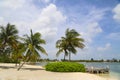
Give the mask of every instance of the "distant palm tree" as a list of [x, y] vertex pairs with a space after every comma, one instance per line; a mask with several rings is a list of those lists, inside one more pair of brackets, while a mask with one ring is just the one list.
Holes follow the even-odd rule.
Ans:
[[80, 38], [80, 35], [76, 30], [72, 29], [71, 30], [67, 29], [65, 33], [65, 37], [62, 37], [62, 39], [57, 41], [57, 44], [55, 44], [59, 46], [56, 48], [59, 48], [59, 50], [57, 54], [57, 55], [64, 51], [65, 52], [66, 51], [65, 55], [68, 54], [69, 54], [69, 62], [71, 59], [71, 53], [76, 54], [77, 52], [76, 48], [81, 48], [82, 49], [86, 46], [83, 44], [84, 40], [83, 38]]
[[41, 39], [41, 34], [39, 33], [35, 33], [34, 35], [31, 29], [31, 35], [30, 36], [26, 35], [25, 36], [24, 40], [23, 38], [24, 42], [24, 44], [25, 52], [24, 50], [25, 54], [25, 60], [23, 64], [18, 68], [18, 70], [23, 66], [25, 62], [30, 61], [36, 61], [41, 58], [40, 57], [39, 51], [42, 52], [42, 53], [47, 55], [46, 51], [45, 50], [41, 45], [41, 44], [45, 44], [45, 40]]

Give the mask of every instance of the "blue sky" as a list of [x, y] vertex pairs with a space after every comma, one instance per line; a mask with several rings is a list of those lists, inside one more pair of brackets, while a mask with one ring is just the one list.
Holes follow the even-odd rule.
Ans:
[[6, 25], [9, 21], [11, 24], [15, 24], [19, 31], [19, 35], [21, 36], [25, 34], [29, 34], [30, 29], [33, 29], [34, 32], [39, 32], [42, 34], [42, 38], [43, 38], [47, 41], [46, 45], [43, 45], [45, 48], [48, 54], [48, 56], [41, 55], [43, 59], [44, 58], [59, 59], [63, 58], [62, 54], [58, 57], [55, 56], [57, 51], [56, 47], [55, 49], [55, 44], [58, 39], [62, 36], [64, 36], [65, 30], [68, 28], [72, 29], [76, 29], [81, 35], [81, 37], [85, 39], [85, 43], [86, 47], [82, 50], [78, 48], [78, 52], [76, 55], [72, 55], [72, 59], [92, 59], [90, 58], [99, 59], [110, 59], [115, 58], [120, 59], [120, 8], [120, 0], [0, 0], [0, 25]]

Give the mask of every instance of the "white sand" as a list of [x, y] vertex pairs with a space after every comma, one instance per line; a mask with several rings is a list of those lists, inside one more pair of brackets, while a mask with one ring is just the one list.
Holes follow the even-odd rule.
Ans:
[[17, 71], [16, 67], [15, 69], [15, 64], [10, 64], [0, 63], [0, 80], [114, 80], [116, 79], [111, 79], [103, 78], [93, 74], [83, 73], [77, 72], [69, 73], [65, 73], [53, 72], [45, 71], [41, 66], [25, 65], [23, 67], [20, 71]]

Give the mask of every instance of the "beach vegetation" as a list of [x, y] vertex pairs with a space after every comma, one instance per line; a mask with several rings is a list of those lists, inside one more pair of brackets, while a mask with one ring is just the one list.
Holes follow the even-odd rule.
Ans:
[[74, 62], [55, 62], [51, 63], [48, 63], [45, 67], [46, 71], [60, 72], [85, 72], [85, 66], [82, 64], [81, 64]]

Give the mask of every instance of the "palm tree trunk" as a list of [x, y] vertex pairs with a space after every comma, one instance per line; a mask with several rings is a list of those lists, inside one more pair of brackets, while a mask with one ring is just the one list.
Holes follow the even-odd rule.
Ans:
[[24, 61], [19, 67], [17, 70], [19, 71], [25, 63], [27, 61]]
[[64, 62], [65, 60], [65, 53], [64, 55]]
[[15, 67], [17, 67], [17, 61], [15, 64]]
[[71, 53], [69, 51], [69, 61], [71, 61]]
[[19, 67], [17, 70], [19, 71], [25, 63], [26, 62], [29, 60], [29, 56]]
[[[14, 63], [16, 63], [15, 67], [17, 67], [18, 61], [18, 56], [19, 55], [15, 54], [17, 57], [15, 60], [16, 62]], [[17, 52], [15, 53], [18, 53], [18, 49]], [[15, 50], [16, 50], [16, 49], [15, 48]]]
[[17, 67], [18, 62], [18, 58], [17, 60], [16, 58], [15, 67]]

